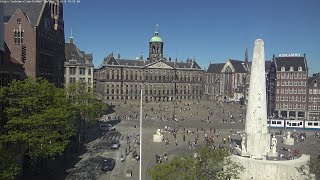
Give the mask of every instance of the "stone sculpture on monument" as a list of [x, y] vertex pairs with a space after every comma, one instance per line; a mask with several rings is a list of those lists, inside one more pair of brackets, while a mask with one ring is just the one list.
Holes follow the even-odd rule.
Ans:
[[272, 139], [267, 127], [266, 87], [265, 68], [265, 64], [264, 41], [261, 39], [256, 39], [254, 43], [253, 57], [250, 74], [250, 84], [246, 117], [245, 130], [244, 136], [242, 136], [241, 149], [237, 148], [235, 149], [238, 155], [232, 155], [231, 158], [232, 161], [240, 163], [245, 169], [240, 175], [240, 179], [258, 179], [265, 180], [302, 179], [306, 178], [303, 175], [299, 174], [296, 168], [307, 163], [311, 157], [307, 155], [303, 155], [299, 158], [292, 160], [283, 160], [277, 159], [277, 140], [274, 136]]
[[294, 138], [291, 137], [291, 134], [288, 130], [286, 137], [283, 137], [283, 143], [286, 145], [294, 145]]
[[156, 142], [162, 142], [163, 140], [163, 135], [160, 131], [160, 129], [157, 129], [156, 134], [153, 135], [153, 141]]

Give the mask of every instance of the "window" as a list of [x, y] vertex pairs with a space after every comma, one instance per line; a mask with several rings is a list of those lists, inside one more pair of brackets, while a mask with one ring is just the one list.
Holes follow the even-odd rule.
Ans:
[[75, 83], [76, 82], [76, 78], [74, 77], [70, 77], [70, 83]]
[[23, 38], [24, 34], [24, 30], [19, 30], [21, 31], [14, 29], [14, 43], [17, 44], [23, 44], [24, 42]]
[[91, 78], [88, 78], [88, 83], [91, 84]]
[[80, 75], [85, 75], [86, 68], [80, 68]]
[[17, 24], [21, 24], [21, 18], [17, 18]]
[[292, 67], [291, 65], [289, 71], [294, 71], [293, 65]]
[[318, 89], [313, 89], [313, 94], [317, 94], [318, 93]]
[[76, 68], [75, 67], [71, 67], [69, 68], [70, 74], [71, 75], [75, 75], [76, 73]]
[[90, 67], [88, 70], [88, 75], [92, 75], [90, 74], [92, 73]]
[[298, 71], [302, 71], [302, 67], [300, 65], [298, 68]]
[[282, 66], [281, 69], [281, 71], [285, 71], [285, 67]]

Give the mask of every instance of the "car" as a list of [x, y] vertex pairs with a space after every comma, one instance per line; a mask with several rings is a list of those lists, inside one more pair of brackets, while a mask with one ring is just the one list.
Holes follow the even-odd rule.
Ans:
[[115, 131], [115, 129], [112, 125], [107, 123], [108, 124], [100, 124], [100, 130], [103, 131]]
[[110, 143], [110, 148], [113, 149], [119, 149], [120, 145], [120, 142], [117, 140], [112, 140]]
[[103, 159], [102, 162], [101, 169], [104, 171], [111, 171], [113, 170], [115, 166], [115, 162], [116, 162], [114, 159], [110, 158], [105, 158], [107, 159]]

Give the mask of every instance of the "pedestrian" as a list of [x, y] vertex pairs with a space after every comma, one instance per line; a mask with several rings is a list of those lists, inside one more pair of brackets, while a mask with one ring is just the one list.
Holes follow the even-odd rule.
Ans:
[[155, 155], [156, 163], [160, 162], [159, 161], [159, 155], [157, 154]]
[[166, 162], [168, 160], [168, 156], [166, 152], [164, 155], [164, 161]]
[[183, 140], [185, 143], [185, 133], [183, 136]]
[[176, 147], [178, 144], [178, 140], [176, 138], [175, 141]]
[[124, 160], [123, 154], [121, 154], [120, 158], [122, 163]]

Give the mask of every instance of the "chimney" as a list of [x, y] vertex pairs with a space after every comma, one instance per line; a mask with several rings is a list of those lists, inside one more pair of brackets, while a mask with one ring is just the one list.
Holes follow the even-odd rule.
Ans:
[[120, 60], [120, 56], [121, 57], [119, 53], [118, 55], [118, 60]]

